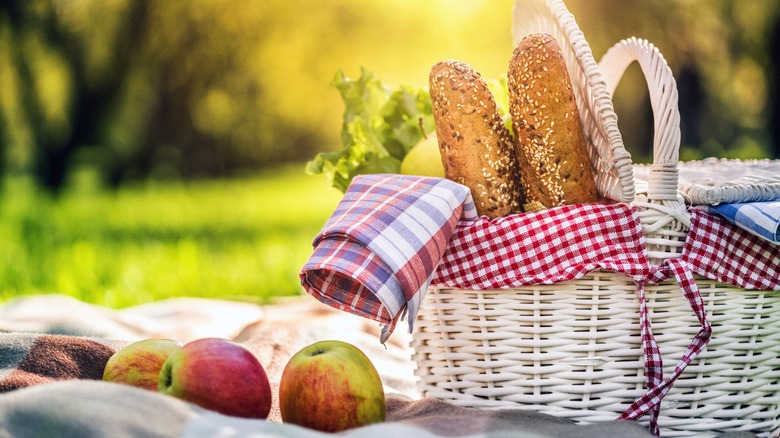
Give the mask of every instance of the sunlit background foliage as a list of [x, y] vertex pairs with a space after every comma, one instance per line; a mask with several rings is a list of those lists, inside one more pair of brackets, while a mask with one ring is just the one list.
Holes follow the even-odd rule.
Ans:
[[[21, 293], [60, 292], [115, 306], [186, 294], [227, 297], [289, 295], [299, 293], [297, 273], [313, 237], [338, 198], [320, 178], [304, 175], [304, 164], [318, 152], [339, 150], [343, 103], [330, 82], [339, 68], [354, 78], [366, 67], [386, 84], [425, 87], [431, 64], [452, 57], [470, 63], [487, 78], [503, 78], [512, 49], [511, 20], [512, 0], [260, 0], [6, 0], [0, 3], [0, 171], [5, 181], [0, 207], [0, 292], [4, 299]], [[747, 158], [779, 157], [780, 3], [774, 0], [569, 0], [568, 4], [598, 60], [612, 44], [627, 36], [647, 37], [663, 52], [678, 81], [683, 129], [682, 159], [712, 156]], [[651, 155], [652, 117], [645, 82], [635, 64], [616, 91], [615, 102], [625, 143], [637, 162], [646, 162]]]

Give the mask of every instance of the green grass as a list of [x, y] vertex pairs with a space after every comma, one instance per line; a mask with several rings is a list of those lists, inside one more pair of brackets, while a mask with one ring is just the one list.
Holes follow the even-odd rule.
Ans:
[[266, 303], [275, 297], [302, 294], [298, 273], [311, 252], [311, 242], [335, 207], [341, 194], [329, 188], [322, 178], [305, 175], [301, 164], [250, 177], [229, 180], [167, 183], [155, 182], [123, 187], [117, 191], [103, 190], [88, 177], [83, 177], [60, 197], [54, 198], [37, 191], [26, 178], [11, 178], [6, 181], [0, 201], [0, 301], [23, 295], [60, 292], [87, 302], [118, 308], [179, 296], [189, 296], [241, 300]]

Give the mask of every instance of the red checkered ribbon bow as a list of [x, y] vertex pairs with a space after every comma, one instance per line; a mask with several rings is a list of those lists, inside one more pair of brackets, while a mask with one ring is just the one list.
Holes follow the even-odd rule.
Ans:
[[[693, 274], [747, 289], [780, 290], [780, 246], [754, 237], [750, 233], [720, 218], [706, 214], [698, 210], [692, 210], [691, 227], [680, 258], [665, 261], [661, 266], [653, 269], [646, 282], [638, 282], [637, 292], [640, 303], [640, 316], [645, 363], [646, 381], [649, 391], [625, 410], [620, 419], [637, 420], [647, 413], [651, 414], [650, 429], [655, 434], [659, 434], [658, 421], [661, 399], [667, 394], [676, 379], [690, 362], [701, 352], [709, 341], [713, 329], [707, 321], [702, 298], [696, 285]], [[656, 284], [670, 277], [674, 275], [700, 324], [701, 328], [669, 377], [663, 380], [662, 361], [658, 347], [652, 335], [644, 294], [644, 283]]]
[[[674, 382], [709, 342], [712, 332], [712, 328], [707, 320], [703, 301], [687, 263], [678, 259], [665, 261], [661, 267], [652, 270], [650, 277], [647, 281], [641, 281], [637, 283], [637, 294], [640, 304], [640, 329], [645, 361], [645, 369], [646, 385], [650, 390], [637, 400], [620, 415], [619, 419], [626, 420], [637, 420], [650, 411], [650, 429], [655, 435], [659, 434], [658, 418], [660, 413], [660, 402], [671, 388]], [[663, 364], [659, 348], [653, 335], [644, 292], [646, 283], [653, 284], [659, 283], [674, 275], [678, 283], [702, 327], [692, 341], [675, 368], [671, 376], [663, 380]]]
[[[341, 203], [316, 239], [314, 253], [301, 271], [301, 281], [307, 292], [334, 307], [385, 323], [382, 340], [386, 339], [398, 319], [407, 311], [411, 330], [415, 314], [429, 284], [469, 289], [492, 289], [575, 280], [594, 270], [601, 269], [625, 273], [636, 282], [648, 392], [629, 407], [620, 418], [635, 420], [650, 412], [651, 430], [658, 434], [657, 421], [660, 403], [682, 371], [706, 347], [712, 333], [693, 274], [741, 287], [780, 291], [780, 246], [756, 238], [725, 221], [697, 210], [691, 210], [691, 228], [681, 257], [656, 267], [649, 264], [638, 213], [634, 207], [624, 204], [567, 206], [490, 220], [476, 217], [468, 189], [443, 179], [388, 175], [362, 175], [354, 180]], [[664, 379], [660, 353], [653, 335], [644, 295], [644, 286], [662, 281], [674, 276], [702, 326], [670, 376]]]

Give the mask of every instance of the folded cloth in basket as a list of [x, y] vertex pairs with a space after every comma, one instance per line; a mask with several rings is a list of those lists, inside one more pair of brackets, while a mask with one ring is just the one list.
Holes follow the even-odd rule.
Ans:
[[769, 202], [760, 202], [744, 203], [722, 204], [714, 206], [708, 205], [700, 206], [701, 210], [720, 215], [741, 228], [746, 230], [755, 235], [774, 243], [780, 243], [780, 201], [773, 201]]
[[[649, 280], [669, 269], [669, 263], [659, 266], [651, 266], [648, 260], [640, 221], [635, 207], [624, 204], [604, 205], [593, 204], [560, 207], [539, 212], [509, 216], [489, 221], [485, 217], [459, 225], [432, 281], [433, 285], [471, 289], [499, 289], [574, 280], [598, 268], [624, 273], [639, 282]], [[748, 289], [780, 290], [780, 246], [761, 239], [721, 218], [692, 208], [690, 229], [679, 260], [693, 273], [709, 279]]]
[[650, 267], [643, 240], [641, 223], [635, 209], [625, 204], [586, 204], [564, 206], [531, 213], [518, 214], [490, 220], [485, 217], [459, 225], [432, 281], [433, 285], [470, 289], [497, 289], [539, 284], [548, 284], [577, 279], [596, 269], [605, 269], [624, 273], [637, 281], [648, 279]]
[[432, 276], [460, 219], [475, 219], [477, 214], [468, 188], [443, 178], [375, 174], [356, 176], [334, 212], [314, 241], [314, 253], [302, 268], [300, 275], [302, 284], [309, 293], [328, 305], [383, 323], [382, 342], [390, 335], [398, 319], [407, 311], [410, 328]]

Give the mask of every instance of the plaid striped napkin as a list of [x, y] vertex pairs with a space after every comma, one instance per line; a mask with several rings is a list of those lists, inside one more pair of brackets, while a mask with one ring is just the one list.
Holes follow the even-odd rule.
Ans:
[[772, 201], [770, 202], [741, 203], [700, 206], [700, 208], [710, 213], [717, 214], [725, 218], [739, 227], [746, 230], [755, 235], [774, 243], [780, 243], [780, 201]]
[[336, 209], [314, 241], [314, 252], [302, 269], [299, 277], [307, 292], [330, 306], [357, 314], [380, 322], [383, 326], [381, 341], [385, 343], [398, 320], [407, 313], [410, 331], [420, 305], [437, 266], [459, 221], [476, 219], [477, 215], [469, 188], [443, 178], [375, 174], [356, 176]]

